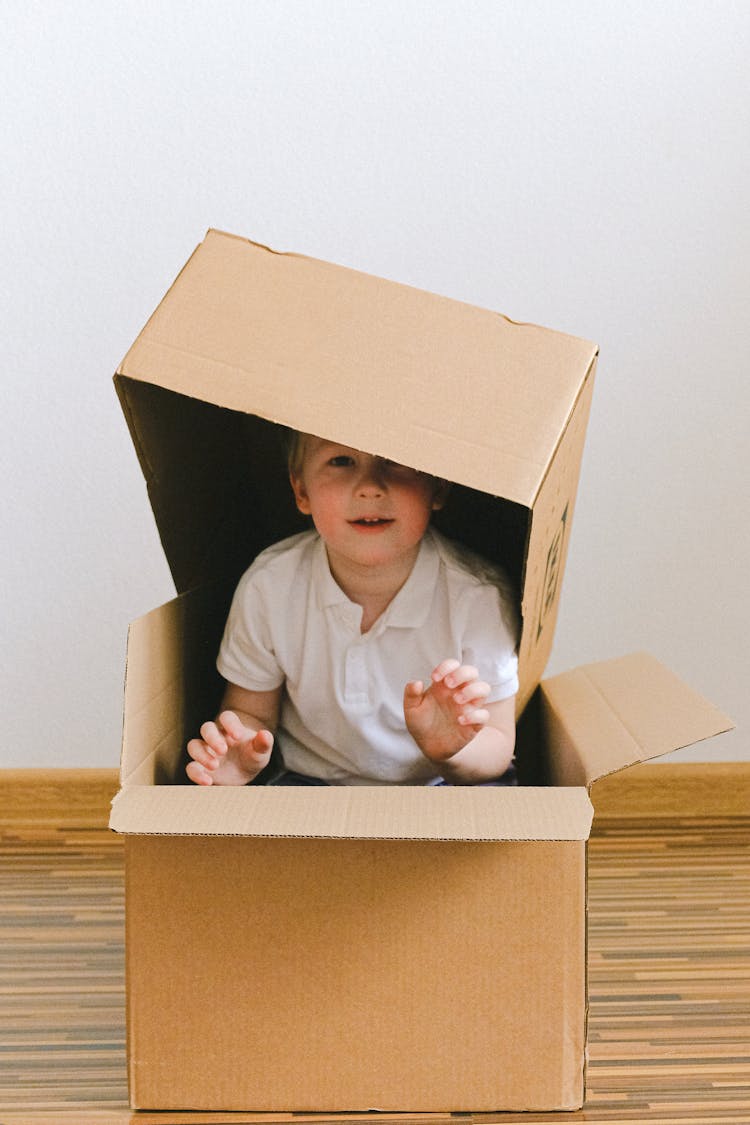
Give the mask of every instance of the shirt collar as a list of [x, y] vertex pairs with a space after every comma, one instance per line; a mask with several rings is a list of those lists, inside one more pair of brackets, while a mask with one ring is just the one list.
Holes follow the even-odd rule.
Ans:
[[314, 551], [312, 567], [319, 607], [324, 608], [344, 604], [351, 604], [350, 600], [341, 588], [336, 582], [331, 573], [324, 541], [318, 536]]
[[422, 540], [417, 558], [409, 577], [381, 617], [383, 626], [413, 628], [423, 625], [431, 610], [440, 562], [440, 557], [431, 531], [429, 528]]
[[[440, 557], [432, 532], [429, 528], [422, 540], [415, 564], [407, 580], [377, 622], [376, 627], [400, 627], [413, 628], [423, 625], [430, 611], [440, 563]], [[340, 605], [351, 605], [350, 600], [336, 582], [331, 573], [323, 540], [318, 538], [313, 558], [313, 569], [319, 605], [324, 608]]]

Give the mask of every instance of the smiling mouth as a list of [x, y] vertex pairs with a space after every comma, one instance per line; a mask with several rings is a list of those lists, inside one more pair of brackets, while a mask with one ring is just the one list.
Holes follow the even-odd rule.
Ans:
[[372, 528], [383, 527], [389, 525], [394, 522], [392, 519], [375, 517], [372, 518], [364, 517], [356, 520], [350, 521], [353, 525], [359, 527]]

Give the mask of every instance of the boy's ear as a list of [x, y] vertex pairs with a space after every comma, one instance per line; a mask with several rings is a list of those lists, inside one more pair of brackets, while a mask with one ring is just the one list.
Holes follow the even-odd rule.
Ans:
[[450, 482], [439, 478], [435, 478], [435, 485], [432, 503], [432, 510], [435, 511], [441, 510], [445, 505], [450, 488]]
[[304, 484], [303, 478], [295, 473], [290, 471], [289, 478], [294, 495], [297, 508], [302, 514], [309, 515], [311, 514], [309, 499]]

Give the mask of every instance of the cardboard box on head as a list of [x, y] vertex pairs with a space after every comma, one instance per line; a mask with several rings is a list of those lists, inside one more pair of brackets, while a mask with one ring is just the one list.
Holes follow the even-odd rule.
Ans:
[[[129, 635], [121, 788], [112, 806], [111, 827], [127, 836], [127, 958], [129, 1075], [132, 1105], [149, 1109], [466, 1111], [571, 1109], [583, 1102], [586, 1022], [586, 844], [593, 814], [587, 790], [597, 777], [728, 729], [729, 721], [645, 653], [583, 668], [540, 683], [555, 629], [598, 349], [585, 341], [401, 285], [212, 231], [191, 258], [122, 363], [116, 381], [178, 593], [174, 601], [133, 624]], [[520, 613], [519, 788], [430, 787], [206, 788], [182, 785], [185, 741], [217, 706], [221, 691], [214, 661], [234, 583], [261, 549], [301, 528], [289, 487], [281, 435], [288, 426], [395, 460], [453, 482], [450, 501], [437, 518], [444, 532], [505, 566], [518, 591]]]

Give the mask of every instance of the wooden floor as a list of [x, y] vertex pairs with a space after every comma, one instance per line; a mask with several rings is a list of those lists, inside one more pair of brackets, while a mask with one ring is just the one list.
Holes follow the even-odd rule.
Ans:
[[[750, 820], [739, 816], [616, 820], [609, 816], [598, 825], [590, 845], [590, 1034], [587, 1105], [574, 1114], [477, 1115], [476, 1122], [569, 1122], [680, 1125], [750, 1125]], [[81, 817], [61, 827], [27, 818], [0, 827], [0, 1125], [35, 1125], [77, 1122], [101, 1125], [173, 1125], [312, 1120], [309, 1116], [236, 1114], [135, 1114], [127, 1108], [124, 1016], [122, 847], [119, 839]], [[379, 1125], [395, 1121], [440, 1125], [457, 1119], [448, 1115], [378, 1115]], [[347, 1122], [375, 1115], [349, 1115]]]

